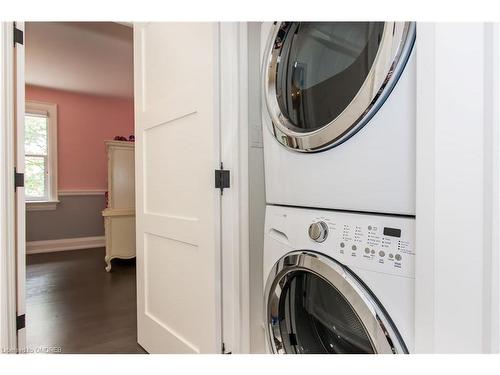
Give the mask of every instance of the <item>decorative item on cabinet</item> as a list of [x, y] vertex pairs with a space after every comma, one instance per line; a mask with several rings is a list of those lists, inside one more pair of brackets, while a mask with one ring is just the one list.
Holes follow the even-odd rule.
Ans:
[[128, 259], [136, 257], [135, 230], [135, 186], [134, 143], [126, 141], [105, 141], [108, 163], [108, 188], [107, 207], [102, 213], [104, 218], [106, 254], [105, 259], [107, 272], [111, 271], [111, 260], [115, 258]]

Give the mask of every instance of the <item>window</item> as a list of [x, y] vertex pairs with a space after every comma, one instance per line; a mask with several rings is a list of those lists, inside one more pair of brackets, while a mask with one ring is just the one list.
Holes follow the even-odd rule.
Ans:
[[54, 104], [26, 101], [25, 126], [25, 193], [28, 210], [46, 210], [55, 209], [58, 202], [57, 183], [57, 106]]

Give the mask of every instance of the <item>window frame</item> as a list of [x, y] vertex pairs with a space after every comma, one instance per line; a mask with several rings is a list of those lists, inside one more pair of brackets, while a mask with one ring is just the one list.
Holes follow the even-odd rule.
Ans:
[[[47, 210], [55, 210], [59, 202], [58, 195], [58, 178], [57, 173], [58, 169], [57, 156], [57, 127], [58, 123], [57, 116], [57, 104], [28, 100], [26, 100], [25, 107], [25, 115], [46, 115], [48, 120], [47, 139], [47, 178], [46, 183], [47, 187], [47, 198], [40, 200], [29, 200], [26, 195], [26, 207], [28, 211]], [[27, 156], [25, 151], [24, 153], [25, 157]]]

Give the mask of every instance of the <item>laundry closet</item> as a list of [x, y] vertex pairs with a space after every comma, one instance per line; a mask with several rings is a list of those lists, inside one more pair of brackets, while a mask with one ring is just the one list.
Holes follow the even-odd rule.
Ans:
[[[2, 22], [1, 35], [14, 40], [14, 47], [1, 47], [9, 62], [4, 69], [16, 82], [4, 91], [12, 104], [3, 119], [13, 125], [0, 141], [2, 149], [14, 151], [6, 163], [9, 180], [15, 170], [14, 189], [5, 189], [2, 203], [7, 209], [7, 258], [9, 280], [2, 278], [2, 295], [13, 295], [2, 308], [2, 317], [9, 317], [9, 347], [22, 351], [26, 346], [26, 332], [36, 333], [41, 345], [63, 331], [68, 340], [61, 344], [68, 352], [211, 353], [341, 354], [354, 353], [406, 354], [421, 353], [486, 353], [500, 351], [499, 161], [500, 25], [400, 22], [210, 22], [50, 23]], [[46, 88], [25, 86], [23, 33], [35, 26], [65, 27], [66, 33], [51, 32], [39, 40], [43, 57], [50, 37], [66, 37], [84, 28], [90, 51], [96, 47], [96, 34], [117, 29], [97, 56], [128, 56], [128, 99], [75, 93], [70, 96], [96, 105], [68, 116], [70, 94], [41, 97]], [[25, 237], [25, 222], [34, 234], [49, 235], [46, 218], [61, 215], [71, 200], [80, 202], [74, 225], [68, 220], [53, 221], [53, 228], [69, 233], [66, 238]], [[62, 317], [85, 328], [54, 330], [46, 317]], [[62, 301], [53, 291], [70, 294], [65, 303], [71, 314], [60, 316], [48, 297]], [[72, 143], [61, 138], [57, 149], [54, 134], [78, 122], [81, 132], [71, 131]], [[92, 211], [91, 232], [75, 235], [71, 230], [87, 228], [78, 221], [82, 213]], [[94, 135], [107, 128], [94, 152], [86, 132], [91, 123]], [[67, 176], [79, 177], [80, 190], [68, 184], [54, 193]], [[107, 53], [120, 44], [120, 34], [126, 34], [126, 52]], [[100, 125], [99, 106], [116, 114]], [[40, 330], [30, 330], [31, 311], [38, 312]], [[49, 270], [64, 277], [53, 277], [40, 265], [50, 259]], [[24, 154], [22, 141], [26, 129], [31, 140]], [[100, 155], [99, 167], [88, 168], [93, 156]], [[87, 84], [82, 66], [76, 68], [81, 83]], [[80, 165], [70, 162], [73, 155], [86, 156]], [[53, 167], [56, 154], [65, 168]], [[88, 184], [99, 174], [102, 185]], [[33, 175], [41, 193], [34, 195]], [[26, 269], [26, 248], [32, 261]], [[52, 74], [59, 83], [62, 69]], [[92, 74], [97, 85], [105, 81]]]
[[266, 194], [266, 210], [264, 234], [263, 277], [264, 322], [267, 352], [278, 353], [407, 353], [414, 351], [415, 205], [416, 94], [415, 61], [416, 24], [411, 22], [275, 22], [261, 24], [260, 55], [261, 59], [260, 98], [262, 119]]

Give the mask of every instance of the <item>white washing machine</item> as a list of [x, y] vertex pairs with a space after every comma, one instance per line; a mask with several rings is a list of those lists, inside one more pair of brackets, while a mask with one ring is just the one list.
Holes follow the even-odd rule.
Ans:
[[269, 204], [415, 215], [415, 114], [416, 110], [415, 47], [415, 22], [277, 22], [262, 24], [262, 110], [265, 165], [266, 199]]
[[267, 206], [266, 216], [264, 252], [264, 315], [268, 348], [270, 353], [412, 353], [414, 346], [414, 269], [415, 247], [414, 219], [409, 217], [352, 213], [274, 206]]

